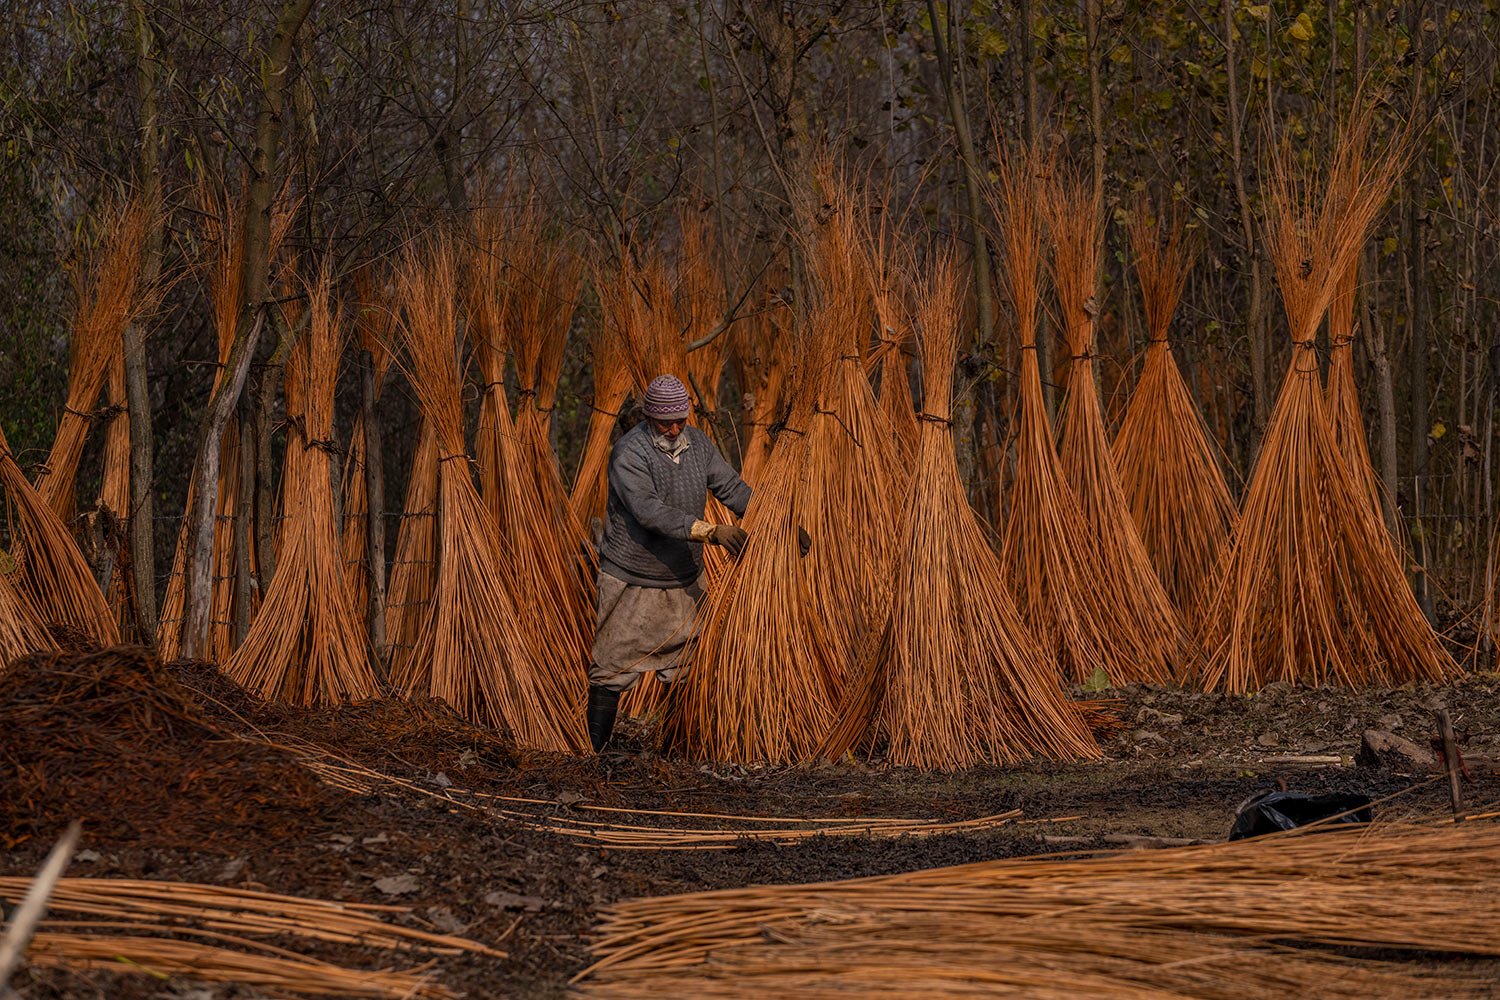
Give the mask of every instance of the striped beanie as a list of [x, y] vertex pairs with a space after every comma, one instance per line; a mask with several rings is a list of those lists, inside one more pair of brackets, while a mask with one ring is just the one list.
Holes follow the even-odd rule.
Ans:
[[646, 391], [643, 408], [645, 415], [650, 418], [660, 420], [686, 419], [691, 411], [691, 402], [686, 388], [678, 378], [669, 374], [664, 374], [653, 379]]

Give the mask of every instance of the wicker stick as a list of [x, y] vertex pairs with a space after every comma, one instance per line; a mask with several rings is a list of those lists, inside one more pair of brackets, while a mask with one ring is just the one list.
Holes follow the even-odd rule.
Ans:
[[1077, 498], [1103, 573], [1094, 583], [1094, 592], [1105, 596], [1127, 658], [1111, 664], [1108, 673], [1115, 684], [1138, 681], [1160, 682], [1191, 663], [1188, 636], [1140, 538], [1113, 459], [1094, 373], [1096, 303], [1094, 299], [1104, 234], [1102, 193], [1077, 172], [1056, 170], [1046, 189], [1044, 204], [1053, 246], [1049, 267], [1062, 311], [1069, 361], [1058, 451], [1062, 469]]
[[594, 945], [595, 963], [577, 977], [593, 997], [634, 997], [676, 992], [700, 996], [831, 996], [847, 991], [870, 995], [1097, 997], [1260, 997], [1273, 992], [1345, 998], [1484, 995], [1489, 986], [1461, 969], [1411, 966], [1334, 954], [1328, 948], [1374, 948], [1416, 956], [1433, 951], [1492, 957], [1500, 955], [1494, 859], [1500, 835], [1494, 823], [1304, 831], [1234, 843], [1067, 860], [1015, 859], [816, 885], [768, 886], [629, 901], [607, 911]]
[[333, 397], [342, 345], [341, 316], [332, 302], [331, 278], [326, 270], [309, 291], [310, 326], [294, 347], [287, 369], [302, 383], [298, 399], [288, 392], [288, 415], [295, 429], [289, 436], [283, 479], [283, 518], [275, 574], [264, 601], [244, 641], [224, 665], [225, 674], [246, 689], [268, 699], [306, 706], [366, 699], [378, 694], [368, 639], [343, 580], [331, 477]]
[[72, 334], [68, 394], [53, 446], [34, 484], [62, 523], [70, 525], [76, 514], [77, 477], [87, 435], [94, 422], [92, 413], [107, 380], [113, 358], [122, 351], [125, 327], [156, 310], [166, 289], [161, 279], [148, 288], [140, 286], [141, 260], [149, 231], [158, 223], [160, 205], [139, 197], [120, 201], [105, 210], [101, 218], [99, 246], [80, 255], [78, 264], [70, 270], [76, 301]]
[[1015, 472], [1001, 554], [1022, 617], [1065, 677], [1083, 681], [1101, 669], [1112, 681], [1138, 675], [1142, 669], [1133, 646], [1126, 640], [1127, 625], [1115, 619], [1112, 594], [1100, 594], [1097, 588], [1104, 572], [1079, 503], [1063, 472], [1045, 411], [1036, 347], [1039, 268], [1042, 255], [1040, 206], [1045, 188], [1041, 174], [1048, 166], [1031, 155], [1002, 159], [998, 189], [991, 192], [999, 225], [995, 243], [1005, 251], [1004, 270], [1020, 346], [1020, 359]]
[[1129, 234], [1150, 337], [1141, 375], [1111, 449], [1141, 539], [1178, 611], [1188, 616], [1195, 610], [1238, 516], [1221, 469], [1221, 458], [1178, 367], [1169, 339], [1170, 323], [1191, 266], [1191, 254], [1186, 245], [1180, 216], [1172, 215], [1165, 225], [1144, 201], [1138, 206]]
[[1331, 161], [1321, 174], [1306, 167], [1288, 145], [1277, 146], [1266, 172], [1266, 234], [1294, 345], [1290, 365], [1262, 444], [1237, 527], [1215, 573], [1215, 588], [1202, 624], [1203, 644], [1210, 654], [1203, 681], [1206, 688], [1242, 692], [1276, 681], [1328, 684], [1396, 686], [1417, 679], [1438, 680], [1455, 670], [1407, 585], [1394, 545], [1334, 438], [1315, 353], [1315, 335], [1340, 279], [1351, 269], [1405, 162], [1403, 145], [1374, 150], [1371, 134], [1372, 110], [1358, 107], [1340, 135]]
[[[29, 643], [34, 637], [34, 622], [27, 619], [26, 606], [32, 607], [42, 623], [76, 628], [101, 645], [113, 645], [119, 642], [119, 634], [112, 611], [75, 540], [47, 500], [29, 483], [0, 431], [0, 483], [19, 519], [18, 540], [11, 553], [16, 562], [14, 587], [25, 599], [13, 601], [8, 609], [13, 623], [12, 642]], [[50, 647], [50, 641], [37, 647]]]
[[882, 732], [889, 740], [892, 763], [951, 771], [987, 761], [1008, 763], [1035, 756], [1063, 759], [1095, 758], [1100, 754], [1086, 721], [1062, 691], [1054, 664], [1025, 628], [1005, 586], [1004, 568], [990, 546], [985, 528], [968, 502], [954, 454], [951, 427], [952, 382], [967, 293], [951, 253], [945, 252], [928, 269], [917, 309], [924, 373], [924, 410], [915, 461], [906, 494], [894, 570], [894, 596], [880, 642], [868, 645], [859, 680], [845, 704], [839, 726], [823, 750], [836, 757]]
[[430, 612], [423, 623], [410, 657], [429, 677], [428, 694], [446, 701], [466, 719], [508, 731], [520, 746], [577, 753], [587, 752], [588, 744], [577, 694], [570, 678], [550, 669], [532, 638], [526, 635], [506, 583], [517, 575], [499, 545], [499, 527], [475, 487], [464, 448], [461, 377], [457, 363], [457, 262], [451, 239], [439, 233], [421, 249], [421, 255], [403, 259], [398, 272], [404, 309], [401, 337], [411, 362], [411, 380], [425, 415], [435, 433], [438, 452], [438, 568]]

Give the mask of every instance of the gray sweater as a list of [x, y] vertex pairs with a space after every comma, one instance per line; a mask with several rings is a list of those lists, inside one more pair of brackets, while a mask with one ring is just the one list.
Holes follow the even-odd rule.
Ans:
[[687, 587], [697, 581], [702, 569], [701, 544], [689, 541], [692, 523], [702, 519], [710, 492], [739, 517], [744, 515], [752, 492], [704, 433], [690, 426], [681, 431], [688, 444], [675, 461], [655, 446], [649, 424], [644, 420], [621, 437], [612, 450], [608, 472], [608, 496], [604, 537], [600, 549], [601, 571], [632, 585], [665, 589]]

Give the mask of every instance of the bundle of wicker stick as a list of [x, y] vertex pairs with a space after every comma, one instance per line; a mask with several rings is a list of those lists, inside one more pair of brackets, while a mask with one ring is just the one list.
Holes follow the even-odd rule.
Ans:
[[894, 487], [902, 488], [905, 472], [910, 469], [917, 450], [919, 431], [910, 373], [910, 355], [915, 347], [908, 286], [917, 272], [911, 246], [897, 234], [883, 213], [878, 223], [872, 219], [865, 241], [865, 272], [877, 326], [875, 347], [868, 356], [867, 365], [872, 374], [878, 370], [880, 388], [879, 407], [895, 446], [899, 476]]
[[331, 278], [326, 270], [309, 292], [310, 329], [293, 347], [287, 370], [301, 384], [300, 401], [288, 392], [288, 414], [295, 427], [289, 436], [282, 479], [284, 516], [275, 574], [261, 608], [242, 643], [222, 668], [228, 677], [263, 698], [306, 706], [365, 699], [379, 693], [361, 616], [354, 609], [343, 575], [331, 475], [333, 399], [342, 344], [341, 315], [332, 300]]
[[540, 749], [580, 753], [587, 745], [579, 699], [583, 680], [549, 668], [546, 655], [525, 633], [508, 582], [514, 580], [515, 568], [506, 556], [493, 512], [482, 503], [470, 472], [463, 431], [461, 375], [457, 363], [457, 260], [451, 236], [440, 234], [402, 262], [399, 273], [404, 315], [400, 333], [411, 363], [410, 376], [425, 417], [435, 433], [438, 471], [437, 508], [438, 514], [437, 563], [432, 595], [412, 648], [393, 676], [404, 690], [440, 697], [468, 720], [510, 732], [519, 745]]
[[806, 471], [799, 486], [797, 501], [802, 525], [813, 539], [823, 539], [829, 544], [813, 545], [804, 563], [808, 578], [818, 582], [805, 593], [813, 614], [826, 624], [838, 659], [852, 665], [866, 636], [885, 622], [891, 594], [891, 574], [902, 473], [894, 436], [866, 375], [863, 358], [874, 325], [865, 242], [869, 208], [866, 195], [825, 159], [815, 167], [826, 214], [810, 263], [815, 270], [832, 322], [841, 330], [837, 357], [808, 425]]
[[102, 213], [98, 246], [80, 256], [71, 272], [76, 302], [70, 346], [70, 366], [67, 398], [49, 457], [39, 471], [35, 486], [64, 524], [70, 524], [75, 517], [77, 478], [86, 438], [95, 420], [94, 410], [117, 357], [123, 364], [122, 345], [126, 326], [155, 311], [165, 293], [166, 283], [159, 279], [148, 285], [141, 284], [142, 260], [150, 231], [159, 223], [160, 205], [143, 196], [119, 201]]
[[1193, 260], [1179, 216], [1163, 221], [1144, 200], [1137, 208], [1130, 229], [1130, 240], [1150, 339], [1139, 380], [1111, 449], [1123, 489], [1142, 541], [1178, 611], [1188, 615], [1196, 606], [1238, 515], [1221, 470], [1221, 458], [1178, 367], [1169, 338], [1171, 318], [1182, 293]]
[[1439, 680], [1454, 669], [1405, 580], [1401, 560], [1364, 487], [1336, 441], [1320, 379], [1315, 337], [1323, 316], [1355, 262], [1406, 160], [1399, 140], [1377, 150], [1372, 134], [1372, 112], [1367, 104], [1351, 113], [1325, 172], [1313, 172], [1286, 143], [1273, 152], [1265, 187], [1267, 239], [1294, 345], [1291, 362], [1266, 431], [1234, 535], [1217, 568], [1214, 592], [1203, 617], [1202, 644], [1209, 654], [1202, 683], [1208, 688], [1242, 693], [1275, 681], [1392, 686], [1419, 679]]
[[[120, 639], [113, 613], [73, 535], [39, 491], [31, 485], [16, 460], [5, 437], [0, 432], [0, 484], [17, 518], [12, 535], [18, 539], [11, 553], [17, 565], [14, 577], [15, 588], [44, 625], [59, 625], [75, 629], [101, 645], [113, 645]], [[11, 639], [24, 645], [36, 639], [22, 603], [12, 602], [10, 610], [17, 629]], [[51, 648], [50, 640], [33, 649]]]
[[743, 523], [750, 540], [740, 557], [716, 580], [712, 579], [700, 613], [700, 633], [692, 647], [690, 670], [677, 680], [661, 726], [663, 746], [693, 758], [749, 763], [787, 763], [812, 757], [835, 723], [835, 704], [849, 676], [852, 652], [807, 597], [813, 578], [798, 546], [809, 494], [803, 485], [812, 474], [811, 424], [848, 337], [851, 296], [838, 275], [858, 273], [828, 266], [817, 272], [815, 296], [805, 328], [799, 332], [789, 384], [787, 417], [757, 483]]
[[1002, 566], [976, 513], [969, 505], [957, 465], [950, 426], [953, 373], [963, 321], [964, 287], [951, 254], [942, 254], [928, 270], [917, 311], [924, 375], [924, 411], [898, 535], [893, 599], [878, 642], [870, 642], [826, 752], [836, 756], [879, 733], [887, 736], [891, 762], [926, 768], [958, 769], [988, 760], [1011, 762], [1033, 756], [1068, 759], [1097, 757], [1099, 750], [1084, 719], [1063, 691], [1052, 660], [1031, 637], [1007, 592]]
[[1053, 246], [1050, 268], [1061, 311], [1069, 356], [1059, 449], [1062, 470], [1079, 504], [1103, 573], [1092, 585], [1108, 601], [1128, 658], [1112, 665], [1108, 673], [1115, 683], [1165, 680], [1189, 661], [1187, 633], [1156, 572], [1135, 525], [1110, 449], [1095, 377], [1095, 300], [1104, 233], [1102, 193], [1076, 171], [1055, 169], [1044, 200]]
[[1116, 681], [1141, 674], [1136, 659], [1137, 645], [1128, 641], [1130, 626], [1115, 615], [1113, 593], [1100, 593], [1097, 582], [1105, 576], [1088, 524], [1063, 471], [1045, 409], [1037, 347], [1040, 266], [1042, 257], [1041, 205], [1047, 164], [1033, 153], [1003, 158], [999, 185], [992, 194], [998, 226], [995, 244], [1004, 251], [1004, 273], [1014, 313], [1020, 353], [1015, 473], [1009, 489], [1010, 507], [1000, 554], [1022, 617], [1065, 677], [1086, 681], [1097, 670]]
[[[510, 497], [525, 495], [532, 508], [522, 513], [513, 510], [502, 525], [518, 558], [529, 549], [540, 575], [538, 594], [548, 594], [557, 623], [555, 670], [573, 672], [582, 694], [583, 670], [594, 622], [593, 585], [597, 567], [593, 546], [583, 546], [587, 532], [582, 522], [574, 518], [559, 463], [550, 439], [551, 422], [567, 339], [582, 280], [582, 264], [570, 245], [548, 234], [549, 222], [534, 197], [513, 217], [505, 242], [508, 315], [504, 318], [507, 342], [513, 354], [517, 393], [513, 424], [517, 448], [508, 452], [502, 444], [502, 460], [516, 463], [513, 474], [500, 470]], [[510, 476], [526, 477], [525, 484], [512, 483]]]
[[[1499, 828], [1493, 821], [1305, 830], [1233, 843], [1068, 860], [1016, 859], [818, 885], [756, 887], [625, 902], [607, 911], [594, 946], [595, 963], [578, 976], [588, 996], [611, 997], [887, 996], [1096, 998], [1257, 998], [1276, 994], [1333, 998], [1487, 996], [1494, 975], [1433, 961], [1430, 952], [1500, 959]], [[1350, 949], [1380, 949], [1372, 958]]]
[[[397, 998], [443, 998], [455, 995], [432, 978], [430, 961], [406, 971], [384, 968], [360, 969], [333, 964], [273, 943], [274, 939], [299, 938], [311, 944], [344, 944], [415, 956], [453, 956], [475, 954], [504, 959], [506, 953], [468, 939], [432, 933], [390, 922], [387, 918], [409, 912], [407, 907], [334, 902], [201, 884], [113, 879], [65, 878], [58, 882], [25, 959], [35, 966], [106, 970], [211, 982], [236, 983], [271, 991], [350, 997]], [[0, 899], [15, 904], [26, 894], [30, 879], [0, 876]]]
[[[541, 220], [533, 204], [519, 212], [495, 205], [474, 214], [463, 290], [469, 318], [468, 335], [483, 385], [475, 443], [481, 496], [498, 523], [499, 543], [512, 569], [504, 583], [547, 672], [565, 680], [575, 698], [582, 698], [592, 609], [587, 568], [578, 565], [581, 530], [573, 520], [547, 435], [548, 415], [537, 407], [550, 407], [576, 282], [574, 269], [560, 262], [562, 251], [542, 244]], [[513, 416], [505, 391], [506, 350], [514, 350], [519, 401]]]

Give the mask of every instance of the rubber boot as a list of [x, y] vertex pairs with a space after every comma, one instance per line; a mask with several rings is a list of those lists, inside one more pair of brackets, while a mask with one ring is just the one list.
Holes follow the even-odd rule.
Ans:
[[601, 686], [590, 685], [587, 709], [587, 724], [592, 745], [595, 752], [601, 752], [609, 740], [615, 723], [621, 692]]

